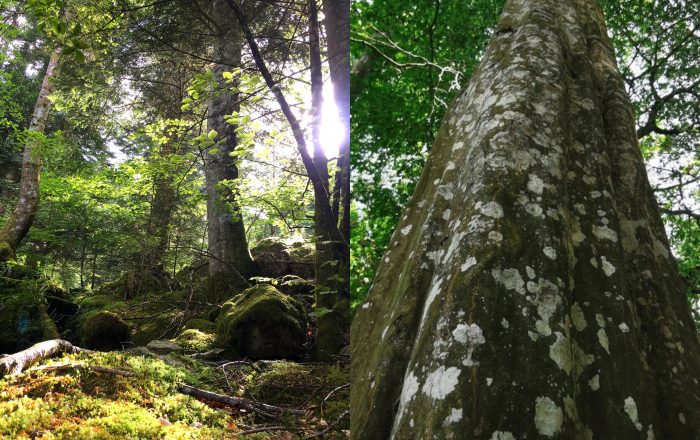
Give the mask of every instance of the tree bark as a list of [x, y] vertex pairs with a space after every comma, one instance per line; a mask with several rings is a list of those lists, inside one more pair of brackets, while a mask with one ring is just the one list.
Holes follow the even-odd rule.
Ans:
[[447, 113], [415, 193], [402, 216], [378, 272], [366, 303], [359, 309], [352, 328], [352, 437], [358, 439], [498, 439], [551, 438], [574, 439], [692, 439], [700, 432], [700, 384], [700, 346], [686, 297], [686, 288], [677, 271], [637, 143], [633, 112], [607, 36], [602, 13], [594, 0], [509, 0], [483, 59], [467, 87]]
[[[209, 128], [216, 131], [219, 151], [216, 155], [206, 154], [206, 169], [208, 238], [210, 259], [210, 271], [212, 275], [222, 273], [233, 283], [240, 283], [255, 274], [255, 266], [249, 252], [242, 215], [238, 210], [235, 192], [224, 189], [223, 182], [237, 180], [239, 173], [235, 163], [237, 159], [230, 155], [237, 147], [235, 127], [224, 120], [225, 116], [239, 110], [237, 94], [224, 90], [219, 96], [212, 97], [209, 104]], [[222, 88], [227, 89], [223, 76], [223, 72], [232, 70], [234, 66], [240, 65], [243, 40], [234, 18], [224, 1], [214, 1], [212, 5], [212, 15], [216, 21], [219, 34], [216, 41], [215, 58], [218, 63], [214, 68], [215, 77]]]
[[39, 191], [41, 158], [39, 141], [37, 135], [43, 134], [50, 107], [49, 96], [52, 90], [52, 81], [57, 72], [60, 49], [54, 49], [51, 54], [43, 80], [39, 95], [36, 102], [28, 131], [28, 137], [24, 147], [19, 199], [15, 208], [0, 231], [0, 262], [14, 257], [14, 253], [21, 242], [28, 232], [32, 224], [39, 205]]

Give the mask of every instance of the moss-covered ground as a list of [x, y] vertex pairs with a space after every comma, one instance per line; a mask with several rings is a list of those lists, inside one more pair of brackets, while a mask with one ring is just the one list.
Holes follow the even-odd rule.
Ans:
[[[348, 416], [341, 417], [347, 409], [349, 371], [340, 367], [286, 362], [260, 363], [239, 362], [221, 366], [204, 364], [183, 356], [165, 362], [159, 358], [132, 355], [120, 352], [68, 355], [47, 360], [14, 377], [6, 377], [0, 381], [0, 439], [40, 438], [45, 439], [300, 439], [328, 430], [318, 438], [340, 439], [347, 438]], [[255, 399], [268, 404], [307, 410], [307, 415], [302, 417], [288, 416], [278, 419], [199, 400], [179, 393], [177, 387], [179, 382], [219, 393]], [[135, 373], [132, 377], [95, 371], [85, 366], [101, 366]], [[247, 430], [273, 425], [276, 430], [246, 434]], [[71, 368], [52, 368], [63, 364], [79, 364]], [[175, 359], [181, 367], [171, 366]]]

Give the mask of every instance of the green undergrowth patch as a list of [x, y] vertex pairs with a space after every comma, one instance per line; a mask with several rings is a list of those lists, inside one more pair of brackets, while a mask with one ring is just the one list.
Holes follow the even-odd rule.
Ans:
[[[321, 439], [347, 439], [348, 417], [338, 420], [348, 406], [348, 388], [339, 389], [326, 400], [328, 393], [349, 381], [349, 369], [336, 366], [282, 362], [248, 364], [242, 363], [234, 367], [216, 368], [182, 355], [170, 355], [169, 364], [156, 357], [138, 356], [120, 352], [67, 355], [47, 360], [17, 376], [0, 379], [0, 438], [15, 439], [35, 438], [48, 439], [272, 439], [286, 438], [300, 439], [332, 427]], [[209, 405], [178, 392], [177, 383], [184, 383], [221, 394], [236, 395], [274, 405], [308, 410], [306, 417], [286, 416], [276, 419], [219, 405]], [[290, 436], [280, 437], [280, 431], [264, 432], [237, 437], [238, 432], [263, 425], [287, 425]], [[100, 366], [135, 374], [127, 376], [93, 370], [88, 366]]]

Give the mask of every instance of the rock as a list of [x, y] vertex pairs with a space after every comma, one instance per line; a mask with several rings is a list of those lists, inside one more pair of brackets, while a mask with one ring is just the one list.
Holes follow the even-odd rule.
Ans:
[[312, 278], [314, 275], [313, 262], [313, 247], [306, 243], [302, 242], [297, 242], [289, 244], [276, 237], [268, 237], [258, 242], [251, 250], [251, 255], [260, 268], [260, 274], [262, 277], [279, 278], [283, 276], [292, 274], [304, 278]]
[[131, 337], [130, 326], [114, 313], [106, 311], [103, 311], [96, 314], [87, 320], [83, 328], [83, 347], [98, 350], [105, 351], [121, 349], [124, 343], [128, 343]]
[[312, 294], [315, 286], [313, 282], [295, 275], [284, 275], [277, 288], [284, 293], [291, 296], [304, 295]]
[[[36, 279], [14, 279], [7, 275], [0, 279], [0, 352], [13, 353], [25, 349], [37, 342], [44, 340], [58, 338], [58, 332], [55, 324], [49, 315], [39, 286]], [[24, 272], [20, 266], [14, 266], [13, 276], [31, 276]]]
[[154, 340], [149, 342], [146, 346], [146, 348], [160, 355], [164, 355], [173, 352], [183, 352], [184, 348], [177, 343], [171, 341], [163, 340]]
[[215, 337], [213, 333], [208, 333], [195, 329], [186, 329], [174, 339], [176, 343], [187, 349], [199, 351], [205, 351], [212, 348], [215, 340]]
[[306, 335], [306, 318], [303, 307], [298, 301], [284, 294], [272, 286], [261, 284], [248, 289], [223, 305], [216, 322], [217, 344], [225, 350], [224, 354], [228, 356], [256, 359], [275, 359], [296, 357], [301, 354]]
[[205, 319], [195, 318], [196, 319], [191, 319], [184, 324], [183, 329], [193, 329], [201, 331], [205, 333], [211, 333], [215, 331], [216, 324], [213, 322]]
[[138, 356], [151, 356], [153, 357], [158, 356], [156, 353], [143, 346], [140, 346], [129, 349], [128, 352]]

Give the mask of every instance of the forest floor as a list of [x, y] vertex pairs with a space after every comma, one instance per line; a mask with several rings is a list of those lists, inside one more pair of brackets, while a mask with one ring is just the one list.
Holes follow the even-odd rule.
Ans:
[[[11, 439], [301, 439], [309, 438], [340, 439], [348, 437], [349, 372], [347, 367], [282, 361], [247, 361], [207, 363], [179, 354], [155, 357], [121, 352], [96, 352], [65, 355], [45, 360], [16, 376], [7, 376], [0, 381], [0, 438]], [[282, 415], [274, 415], [266, 411], [248, 410], [185, 395], [180, 392], [180, 383], [230, 396], [237, 396], [288, 409], [303, 410], [297, 414], [285, 411]]]

